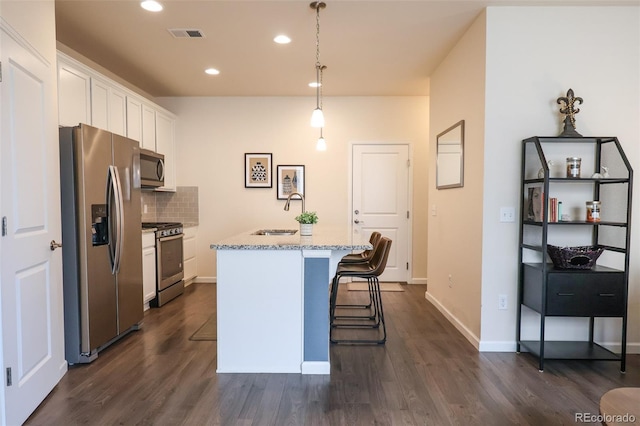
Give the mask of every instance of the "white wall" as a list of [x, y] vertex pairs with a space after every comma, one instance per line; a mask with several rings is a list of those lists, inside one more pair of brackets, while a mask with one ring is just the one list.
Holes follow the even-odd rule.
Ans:
[[[427, 298], [439, 308], [475, 346], [479, 346], [481, 319], [482, 229], [483, 171], [484, 141], [485, 20], [484, 12], [474, 23], [431, 76], [430, 111], [430, 163], [429, 208], [428, 291]], [[437, 135], [460, 120], [465, 120], [464, 151], [464, 184], [463, 188], [436, 189], [435, 174]]]
[[[473, 169], [474, 176], [482, 181], [482, 186], [471, 191], [453, 190], [435, 191], [435, 181], [429, 184], [430, 206], [437, 205], [438, 216], [429, 218], [429, 297], [471, 341], [484, 351], [515, 351], [516, 307], [518, 268], [518, 223], [499, 223], [500, 207], [514, 207], [519, 218], [521, 140], [532, 135], [558, 135], [561, 131], [561, 117], [555, 100], [571, 88], [585, 100], [577, 117], [577, 131], [588, 136], [618, 136], [633, 167], [640, 170], [640, 106], [640, 9], [636, 7], [491, 7], [472, 26], [431, 77], [431, 138], [458, 119], [467, 119], [466, 136], [465, 175], [472, 161], [479, 163], [480, 171]], [[640, 248], [640, 232], [632, 226], [628, 345], [628, 351], [640, 353], [640, 264], [632, 260]], [[548, 339], [571, 339], [587, 337], [583, 319], [548, 319]], [[447, 285], [448, 274], [461, 275], [438, 251], [454, 258], [456, 251], [467, 258], [470, 251], [481, 252], [481, 267], [476, 266], [474, 254], [470, 256], [468, 270], [472, 273]], [[598, 332], [597, 338], [608, 343], [618, 342], [619, 336], [619, 320], [609, 320]], [[635, 185], [633, 222], [637, 223], [640, 212], [640, 193]], [[525, 315], [525, 333], [537, 329], [537, 318]], [[498, 310], [498, 297], [501, 293], [508, 296], [508, 310]], [[435, 164], [435, 148], [431, 146], [431, 165]], [[482, 194], [482, 207], [478, 206], [475, 194]], [[471, 157], [467, 154], [475, 147], [482, 147]], [[472, 183], [465, 177], [465, 188]], [[480, 207], [482, 220], [477, 221]], [[440, 217], [444, 208], [447, 218]], [[481, 248], [476, 244], [481, 235]]]
[[[640, 170], [639, 130], [640, 16], [638, 7], [493, 7], [487, 9], [486, 103], [484, 173], [484, 196], [482, 284], [482, 350], [508, 350], [514, 348], [516, 309], [518, 224], [498, 223], [500, 206], [519, 206], [521, 140], [532, 135], [558, 135], [561, 131], [561, 117], [555, 100], [570, 88], [585, 101], [576, 117], [577, 131], [586, 136], [618, 136], [634, 168]], [[631, 261], [629, 317], [629, 351], [640, 350], [640, 264]], [[585, 328], [575, 329], [573, 322], [549, 321], [549, 338], [574, 338], [585, 335]], [[640, 250], [640, 232], [632, 227], [633, 233], [631, 252], [632, 260]], [[509, 306], [508, 311], [498, 311], [498, 294], [508, 294]], [[640, 213], [638, 202], [639, 196], [636, 186], [633, 218], [636, 224]]]
[[297, 227], [294, 218], [300, 211], [299, 202], [294, 203], [289, 212], [283, 211], [284, 201], [276, 199], [276, 181], [273, 188], [244, 188], [244, 153], [272, 152], [274, 176], [277, 164], [305, 164], [306, 184], [306, 210], [316, 210], [320, 219], [319, 225], [346, 226], [349, 215], [348, 206], [348, 151], [350, 142], [408, 142], [412, 144], [414, 182], [413, 217], [413, 278], [424, 281], [426, 274], [426, 215], [428, 151], [428, 97], [348, 97], [324, 98], [324, 108], [327, 124], [324, 134], [328, 145], [327, 152], [317, 152], [314, 147], [320, 131], [309, 126], [309, 119], [316, 100], [310, 97], [235, 97], [195, 98], [161, 98], [156, 100], [178, 116], [176, 131], [177, 173], [178, 186], [199, 186], [200, 219], [198, 233], [198, 277], [215, 277], [215, 252], [209, 249], [210, 244], [237, 233], [262, 227]]

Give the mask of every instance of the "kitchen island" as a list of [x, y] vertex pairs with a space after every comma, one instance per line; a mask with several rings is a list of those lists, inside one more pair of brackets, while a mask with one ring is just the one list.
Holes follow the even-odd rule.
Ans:
[[300, 236], [299, 231], [292, 235], [255, 235], [256, 230], [245, 232], [211, 245], [217, 252], [217, 373], [281, 373], [330, 374], [329, 347], [329, 284], [341, 257], [352, 251], [372, 248], [367, 236], [356, 242], [346, 229], [330, 229], [315, 225], [313, 236]]

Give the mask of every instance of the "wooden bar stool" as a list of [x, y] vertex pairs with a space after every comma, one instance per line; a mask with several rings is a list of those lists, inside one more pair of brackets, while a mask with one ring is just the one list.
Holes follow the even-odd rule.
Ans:
[[[381, 237], [377, 243], [370, 261], [359, 263], [351, 263], [339, 264], [331, 286], [330, 309], [330, 342], [335, 343], [360, 344], [384, 344], [386, 340], [386, 329], [381, 294], [378, 277], [384, 272], [392, 242], [389, 238]], [[340, 277], [362, 278], [367, 280], [373, 305], [373, 315], [369, 317], [359, 317], [370, 321], [362, 322], [351, 322], [343, 323], [338, 320], [353, 317], [335, 316]], [[338, 339], [333, 336], [334, 330], [338, 328], [366, 328], [379, 330], [382, 325], [382, 336], [378, 339]]]

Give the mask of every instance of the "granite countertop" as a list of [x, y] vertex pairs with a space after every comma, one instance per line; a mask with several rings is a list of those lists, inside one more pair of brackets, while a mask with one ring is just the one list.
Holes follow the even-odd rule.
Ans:
[[[235, 250], [349, 250], [360, 250], [371, 249], [372, 245], [368, 241], [368, 236], [364, 236], [361, 241], [352, 241], [351, 233], [346, 229], [324, 228], [315, 224], [312, 236], [300, 236], [299, 228], [295, 235], [254, 235], [252, 234], [260, 229], [282, 229], [282, 227], [273, 227], [257, 228], [225, 239], [219, 242], [210, 245], [210, 249]], [[295, 229], [292, 227], [286, 229]]]

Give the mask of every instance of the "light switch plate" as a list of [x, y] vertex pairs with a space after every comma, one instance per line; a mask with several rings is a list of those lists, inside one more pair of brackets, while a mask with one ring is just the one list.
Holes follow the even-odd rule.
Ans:
[[500, 222], [515, 222], [515, 208], [513, 207], [501, 207], [500, 210]]

